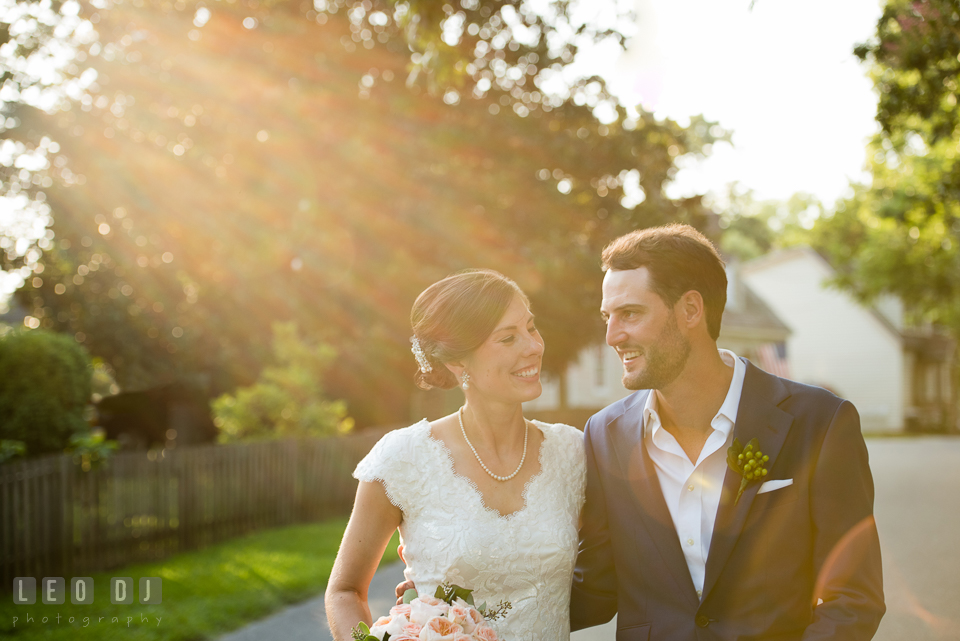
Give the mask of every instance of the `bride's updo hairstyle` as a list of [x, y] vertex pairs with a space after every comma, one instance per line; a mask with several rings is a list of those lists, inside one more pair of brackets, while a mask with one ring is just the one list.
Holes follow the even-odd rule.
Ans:
[[520, 297], [529, 308], [529, 299], [514, 281], [493, 270], [479, 269], [459, 272], [434, 283], [418, 296], [411, 311], [411, 327], [431, 371], [425, 372], [420, 367], [415, 376], [416, 386], [426, 390], [433, 388], [450, 389], [459, 385], [459, 381], [443, 363], [458, 362], [481, 346], [491, 334], [515, 297]]

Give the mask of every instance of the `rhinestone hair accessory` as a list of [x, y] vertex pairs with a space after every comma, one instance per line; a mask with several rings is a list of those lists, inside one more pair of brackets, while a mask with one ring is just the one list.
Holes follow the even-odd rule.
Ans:
[[414, 355], [419, 366], [420, 371], [423, 373], [428, 373], [432, 371], [432, 367], [423, 351], [419, 340], [416, 335], [415, 335], [410, 338], [411, 345], [412, 343], [411, 351]]

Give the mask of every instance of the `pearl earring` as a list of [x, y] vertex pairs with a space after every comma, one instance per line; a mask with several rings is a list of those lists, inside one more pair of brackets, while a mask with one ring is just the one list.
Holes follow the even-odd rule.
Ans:
[[465, 371], [461, 374], [462, 389], [466, 390], [469, 389], [469, 383], [470, 377], [468, 373]]

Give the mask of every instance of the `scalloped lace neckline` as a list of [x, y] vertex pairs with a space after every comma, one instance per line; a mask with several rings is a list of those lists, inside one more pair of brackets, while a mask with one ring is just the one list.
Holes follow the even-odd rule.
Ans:
[[522, 492], [523, 504], [519, 509], [507, 514], [503, 514], [487, 505], [482, 493], [476, 483], [469, 478], [458, 473], [454, 464], [453, 455], [443, 441], [433, 436], [430, 422], [426, 419], [422, 419], [420, 423], [423, 427], [426, 439], [434, 445], [446, 461], [446, 471], [457, 480], [468, 485], [484, 512], [490, 514], [499, 520], [509, 521], [529, 508], [529, 494], [534, 482], [543, 477], [545, 471], [544, 456], [548, 441], [552, 437], [548, 435], [549, 430], [545, 429], [545, 424], [535, 420], [530, 421], [541, 433], [543, 437], [539, 446], [538, 459], [539, 471], [528, 479]]

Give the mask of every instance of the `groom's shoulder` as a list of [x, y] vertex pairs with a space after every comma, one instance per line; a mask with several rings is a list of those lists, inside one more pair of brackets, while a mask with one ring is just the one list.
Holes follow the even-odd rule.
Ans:
[[850, 401], [839, 396], [831, 390], [819, 386], [803, 383], [761, 372], [761, 376], [767, 377], [779, 386], [779, 391], [775, 392], [773, 400], [779, 408], [798, 418], [804, 418], [818, 423], [827, 422], [845, 405], [852, 410], [856, 409]]
[[803, 383], [789, 379], [779, 378], [789, 394], [788, 399], [794, 405], [799, 405], [814, 408], [819, 408], [825, 411], [835, 410], [842, 404], [849, 401], [840, 397], [831, 390], [819, 386]]
[[642, 408], [650, 391], [651, 390], [639, 390], [619, 400], [614, 402], [600, 410], [591, 416], [586, 425], [606, 426], [613, 422], [631, 410]]

